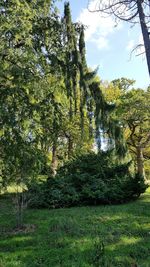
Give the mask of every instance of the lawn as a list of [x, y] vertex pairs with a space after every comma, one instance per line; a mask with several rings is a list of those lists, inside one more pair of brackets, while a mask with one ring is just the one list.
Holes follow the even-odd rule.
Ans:
[[25, 211], [24, 221], [29, 228], [25, 231], [16, 232], [14, 227], [15, 223], [15, 218], [14, 211], [11, 200], [3, 195], [0, 199], [0, 267], [58, 267], [62, 266], [67, 267], [88, 267], [92, 266], [113, 267], [150, 267], [150, 190], [146, 190], [148, 191], [136, 201], [121, 205], [89, 207], [83, 207], [66, 209], [50, 210], [39, 210], [29, 209]]

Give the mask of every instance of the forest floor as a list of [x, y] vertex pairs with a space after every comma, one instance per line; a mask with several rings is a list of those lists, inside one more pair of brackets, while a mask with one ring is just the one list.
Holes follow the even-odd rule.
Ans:
[[150, 267], [150, 188], [149, 190], [136, 201], [121, 205], [105, 206], [97, 206], [50, 210], [43, 209], [27, 209], [24, 214], [24, 218], [25, 228], [19, 231], [15, 230], [15, 214], [12, 200], [4, 195], [0, 197], [0, 267], [65, 267], [88, 267], [92, 266], [99, 267]]

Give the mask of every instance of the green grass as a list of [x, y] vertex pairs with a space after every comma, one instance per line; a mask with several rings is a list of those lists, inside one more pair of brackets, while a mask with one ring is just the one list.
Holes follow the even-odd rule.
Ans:
[[143, 267], [150, 267], [150, 189], [138, 200], [127, 204], [121, 205], [71, 208], [69, 209], [47, 210], [35, 210], [31, 209], [25, 211], [24, 220], [25, 224], [35, 225], [34, 231], [16, 233], [13, 229], [15, 224], [15, 216], [11, 201], [3, 195], [0, 199], [0, 267], [62, 267], [88, 267], [92, 266], [111, 267], [130, 267], [134, 266]]

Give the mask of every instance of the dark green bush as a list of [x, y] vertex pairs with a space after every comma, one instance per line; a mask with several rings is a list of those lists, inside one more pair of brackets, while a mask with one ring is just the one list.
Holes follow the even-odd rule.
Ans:
[[111, 154], [107, 152], [104, 152], [97, 155], [93, 153], [88, 154], [80, 157], [72, 161], [67, 163], [59, 169], [57, 174], [55, 178], [51, 177], [46, 182], [41, 185], [36, 185], [32, 186], [29, 190], [30, 198], [30, 206], [35, 207], [48, 207], [52, 208], [67, 207], [78, 205], [95, 205], [103, 203], [108, 204], [114, 203], [115, 204], [119, 203], [123, 203], [132, 199], [139, 197], [139, 195], [145, 191], [147, 187], [144, 183], [144, 179], [138, 175], [132, 176], [129, 171], [129, 167], [130, 163], [124, 164], [116, 165], [112, 163]]

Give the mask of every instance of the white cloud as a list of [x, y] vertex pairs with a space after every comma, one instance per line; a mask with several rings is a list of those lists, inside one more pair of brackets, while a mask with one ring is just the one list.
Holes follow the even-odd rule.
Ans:
[[[103, 17], [101, 13], [97, 12], [89, 12], [89, 11], [86, 7], [84, 10], [83, 8], [77, 20], [78, 21], [84, 24], [87, 28], [85, 32], [85, 40], [89, 42], [94, 42], [96, 45], [98, 49], [105, 49], [110, 47], [109, 44], [109, 38], [110, 34], [111, 34], [118, 30], [122, 27], [122, 26], [121, 22], [117, 27], [115, 27], [115, 23], [112, 17], [110, 16], [106, 18], [107, 17]], [[94, 7], [97, 2], [97, 0], [93, 0], [90, 4], [89, 9], [90, 7], [90, 10]]]
[[126, 48], [126, 50], [130, 51], [133, 50], [133, 49], [135, 45], [135, 41], [134, 40], [130, 40], [127, 45]]
[[97, 47], [97, 48], [101, 50], [102, 49], [109, 49], [108, 39], [103, 36], [98, 37], [100, 38], [95, 38], [91, 39], [91, 42], [95, 43]]

